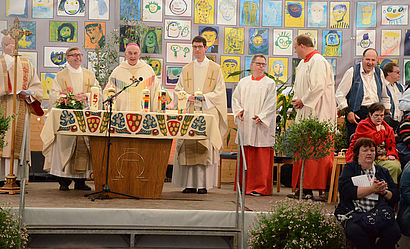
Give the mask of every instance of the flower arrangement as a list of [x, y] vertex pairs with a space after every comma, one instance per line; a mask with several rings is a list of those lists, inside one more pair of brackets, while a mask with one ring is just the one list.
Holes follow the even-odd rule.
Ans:
[[71, 87], [67, 87], [67, 91], [64, 91], [60, 92], [60, 96], [58, 100], [56, 102], [56, 107], [62, 109], [84, 109], [85, 103], [87, 99], [86, 95], [84, 93], [74, 94], [73, 95], [73, 90]]
[[21, 218], [17, 217], [12, 213], [10, 208], [6, 207], [0, 207], [0, 249], [5, 249], [7, 248], [14, 249], [24, 248], [28, 241], [28, 237], [27, 230], [24, 224], [21, 224]]
[[332, 248], [346, 248], [345, 236], [343, 229], [334, 216], [326, 213], [323, 204], [310, 201], [300, 201], [292, 199], [287, 199], [277, 202], [271, 211], [266, 214], [260, 214], [253, 226], [249, 231], [249, 241], [248, 239], [249, 248], [255, 249], [276, 248], [284, 248], [288, 249], [305, 248], [325, 249]]

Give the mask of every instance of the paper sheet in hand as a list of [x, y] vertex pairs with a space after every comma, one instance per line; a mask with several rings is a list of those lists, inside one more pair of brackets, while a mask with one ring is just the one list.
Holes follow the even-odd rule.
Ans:
[[[360, 176], [355, 176], [351, 178], [354, 186], [361, 187], [367, 187], [371, 186], [372, 182], [372, 180], [366, 175], [358, 175]], [[378, 200], [378, 195], [374, 193], [364, 197], [373, 200]]]

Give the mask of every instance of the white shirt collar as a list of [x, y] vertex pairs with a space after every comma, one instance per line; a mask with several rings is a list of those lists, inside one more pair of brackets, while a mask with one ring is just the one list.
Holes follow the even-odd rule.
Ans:
[[365, 72], [363, 67], [363, 63], [361, 61], [360, 68], [361, 73], [368, 74], [369, 75], [373, 75], [375, 71], [374, 67], [369, 73], [367, 73]]
[[202, 62], [198, 62], [197, 59], [195, 59], [194, 64], [195, 66], [204, 67], [202, 66], [207, 66], [209, 63], [209, 59], [205, 56], [204, 60]]
[[78, 69], [73, 68], [70, 64], [67, 63], [66, 67], [67, 67], [70, 72], [75, 73], [82, 73], [82, 69], [81, 65]]

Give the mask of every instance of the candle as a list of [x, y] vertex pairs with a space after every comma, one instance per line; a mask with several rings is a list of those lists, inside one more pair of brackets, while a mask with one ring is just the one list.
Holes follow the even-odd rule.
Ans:
[[199, 88], [194, 94], [195, 98], [194, 105], [194, 113], [202, 113], [202, 103], [203, 95], [201, 90], [200, 92]]
[[142, 98], [142, 108], [144, 112], [149, 112], [150, 110], [150, 90], [146, 88], [142, 92], [143, 97]]
[[99, 87], [96, 85], [95, 85], [91, 87], [90, 102], [89, 100], [90, 106], [90, 110], [95, 111], [99, 110], [98, 109], [99, 99], [100, 98], [99, 93]]
[[158, 112], [165, 112], [166, 106], [166, 98], [167, 92], [163, 89], [159, 91], [158, 100]]
[[186, 92], [182, 90], [177, 93], [178, 97], [178, 113], [183, 114], [185, 112], [186, 106]]

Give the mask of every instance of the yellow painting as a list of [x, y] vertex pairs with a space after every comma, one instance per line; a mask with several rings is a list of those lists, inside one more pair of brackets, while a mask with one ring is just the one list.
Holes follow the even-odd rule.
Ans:
[[350, 3], [348, 2], [332, 2], [331, 1], [329, 11], [330, 9], [330, 28], [335, 29], [333, 28], [342, 29], [347, 29], [349, 28], [350, 20], [349, 18], [350, 14]]
[[224, 52], [230, 54], [243, 54], [244, 52], [244, 28], [225, 28], [225, 37], [224, 48]]
[[304, 27], [304, 1], [286, 1], [285, 18], [285, 27]]
[[269, 74], [273, 76], [277, 79], [282, 81], [285, 82], [287, 81], [288, 73], [288, 58], [269, 58]]
[[[43, 90], [43, 99], [49, 99], [50, 90], [56, 74], [54, 73], [41, 73], [41, 83]], [[55, 103], [50, 103], [53, 104]]]
[[225, 82], [230, 82], [232, 83], [239, 82], [239, 75], [232, 77], [228, 77], [229, 74], [240, 70], [240, 57], [238, 56], [221, 56], [221, 67]]
[[298, 30], [298, 35], [304, 34], [310, 37], [311, 38], [315, 49], [317, 49], [317, 43], [318, 35], [318, 31], [316, 30]]
[[215, 5], [214, 0], [195, 0], [195, 23], [202, 24], [214, 24], [214, 10]]

